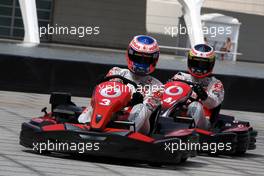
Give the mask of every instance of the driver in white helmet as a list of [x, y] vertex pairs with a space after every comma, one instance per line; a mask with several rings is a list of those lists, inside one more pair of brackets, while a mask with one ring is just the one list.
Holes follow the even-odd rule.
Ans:
[[199, 101], [194, 101], [188, 105], [187, 115], [192, 117], [195, 120], [197, 128], [199, 128], [207, 130], [211, 128], [211, 122], [210, 118], [212, 113], [212, 110], [217, 107], [223, 102], [224, 98], [224, 88], [222, 82], [211, 75], [214, 67], [215, 61], [215, 53], [212, 47], [206, 44], [198, 44], [191, 49], [188, 54], [188, 70], [189, 74], [181, 72], [177, 73], [171, 80], [182, 80], [189, 81], [195, 83], [199, 83], [193, 87], [194, 91], [193, 97], [198, 97]]
[[[136, 131], [146, 134], [148, 134], [150, 130], [150, 126], [149, 119], [151, 115], [161, 103], [162, 93], [162, 84], [160, 81], [149, 75], [154, 71], [159, 58], [159, 47], [157, 41], [153, 38], [149, 36], [143, 35], [138, 35], [140, 36], [135, 36], [129, 45], [126, 54], [126, 58], [128, 66], [128, 69], [124, 69], [117, 67], [112, 68], [108, 73], [107, 76], [114, 75], [119, 75], [133, 81], [140, 86], [142, 91], [135, 94], [133, 94], [132, 103], [133, 106], [129, 114], [128, 121], [135, 121]], [[92, 111], [92, 107], [89, 105], [83, 112], [79, 117], [78, 120], [81, 123], [89, 123], [91, 120]]]

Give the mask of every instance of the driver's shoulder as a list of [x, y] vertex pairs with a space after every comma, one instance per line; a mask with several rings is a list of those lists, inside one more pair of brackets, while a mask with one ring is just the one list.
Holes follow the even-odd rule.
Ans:
[[148, 75], [147, 78], [148, 81], [149, 79], [150, 84], [155, 85], [162, 85], [162, 82], [156, 78], [152, 76]]
[[114, 67], [110, 69], [108, 73], [108, 75], [119, 75], [123, 76], [129, 72], [129, 70], [124, 68], [116, 67]]
[[213, 76], [211, 76], [207, 79], [209, 79], [208, 82], [208, 87], [210, 87], [214, 89], [217, 88], [220, 90], [224, 90], [224, 86], [221, 80], [220, 80]]
[[191, 81], [192, 80], [192, 76], [190, 74], [183, 72], [177, 72], [173, 77], [173, 79], [178, 80], [176, 79], [181, 80]]
[[216, 83], [221, 83], [222, 85], [222, 81], [214, 76], [211, 76], [207, 78], [211, 81], [209, 82]]

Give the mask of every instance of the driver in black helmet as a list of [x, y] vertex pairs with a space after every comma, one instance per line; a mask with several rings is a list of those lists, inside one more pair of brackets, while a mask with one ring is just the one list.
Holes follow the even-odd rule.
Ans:
[[207, 130], [211, 128], [211, 123], [210, 119], [213, 109], [219, 106], [223, 102], [224, 96], [224, 88], [222, 82], [211, 75], [214, 67], [215, 61], [215, 53], [212, 47], [206, 44], [198, 44], [191, 49], [188, 54], [188, 70], [189, 74], [181, 72], [177, 73], [171, 80], [183, 80], [192, 82], [197, 84], [193, 88], [194, 92], [192, 96], [197, 97], [201, 100], [199, 101], [195, 101], [191, 102], [188, 106], [187, 115], [192, 117], [195, 121], [198, 129], [199, 128]]

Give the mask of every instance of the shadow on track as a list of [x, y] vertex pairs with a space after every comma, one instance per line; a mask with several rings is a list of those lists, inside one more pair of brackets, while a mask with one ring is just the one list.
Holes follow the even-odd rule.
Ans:
[[128, 159], [111, 158], [111, 157], [98, 156], [75, 154], [71, 154], [55, 153], [50, 153], [40, 154], [36, 152], [31, 150], [26, 149], [21, 151], [32, 154], [39, 155], [43, 155], [49, 157], [72, 160], [95, 163], [99, 164], [107, 164], [124, 166], [129, 167], [147, 168], [151, 169], [178, 170], [184, 170], [187, 168], [185, 167], [190, 167], [195, 168], [206, 167], [207, 164], [205, 163], [195, 161], [191, 161], [190, 159], [185, 162], [176, 165], [168, 164], [160, 166], [156, 166], [155, 164], [149, 164], [142, 162], [144, 161], [139, 161]]
[[213, 158], [217, 158], [230, 159], [235, 160], [248, 159], [252, 159], [263, 158], [264, 160], [264, 155], [259, 154], [247, 153], [236, 155], [237, 154], [231, 155], [221, 155], [213, 156], [213, 155], [211, 156], [207, 154], [204, 153], [200, 153], [198, 156], [206, 157], [211, 158], [209, 157]]

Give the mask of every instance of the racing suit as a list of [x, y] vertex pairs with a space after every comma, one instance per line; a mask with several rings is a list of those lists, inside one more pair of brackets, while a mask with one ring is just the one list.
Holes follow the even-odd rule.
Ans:
[[[149, 119], [153, 111], [161, 104], [162, 92], [162, 83], [158, 80], [153, 77], [148, 75], [146, 76], [139, 76], [133, 73], [127, 69], [122, 69], [117, 67], [113, 67], [108, 73], [107, 76], [115, 75], [119, 75], [133, 81], [141, 87], [138, 91], [142, 94], [144, 98], [143, 103], [140, 103], [133, 106], [130, 112], [128, 119], [130, 121], [134, 121], [135, 123], [136, 131], [146, 134], [148, 134], [150, 129], [150, 126]], [[79, 117], [78, 120], [81, 123], [86, 123], [91, 121], [92, 112], [92, 108], [90, 104], [89, 108], [88, 106]], [[135, 88], [133, 91], [136, 92]]]
[[[205, 110], [212, 110], [221, 104], [224, 99], [224, 89], [223, 85], [221, 81], [212, 76], [210, 77], [200, 78], [196, 78], [189, 74], [181, 72], [179, 72], [171, 79], [174, 80], [183, 80], [192, 82], [200, 84], [206, 92], [208, 96], [205, 100], [199, 101], [194, 101], [188, 105], [187, 110], [187, 115], [193, 118], [195, 121], [197, 127], [203, 129], [207, 130], [211, 127], [210, 118], [210, 117], [206, 115]], [[198, 96], [194, 93], [193, 93], [192, 97], [196, 97]]]

